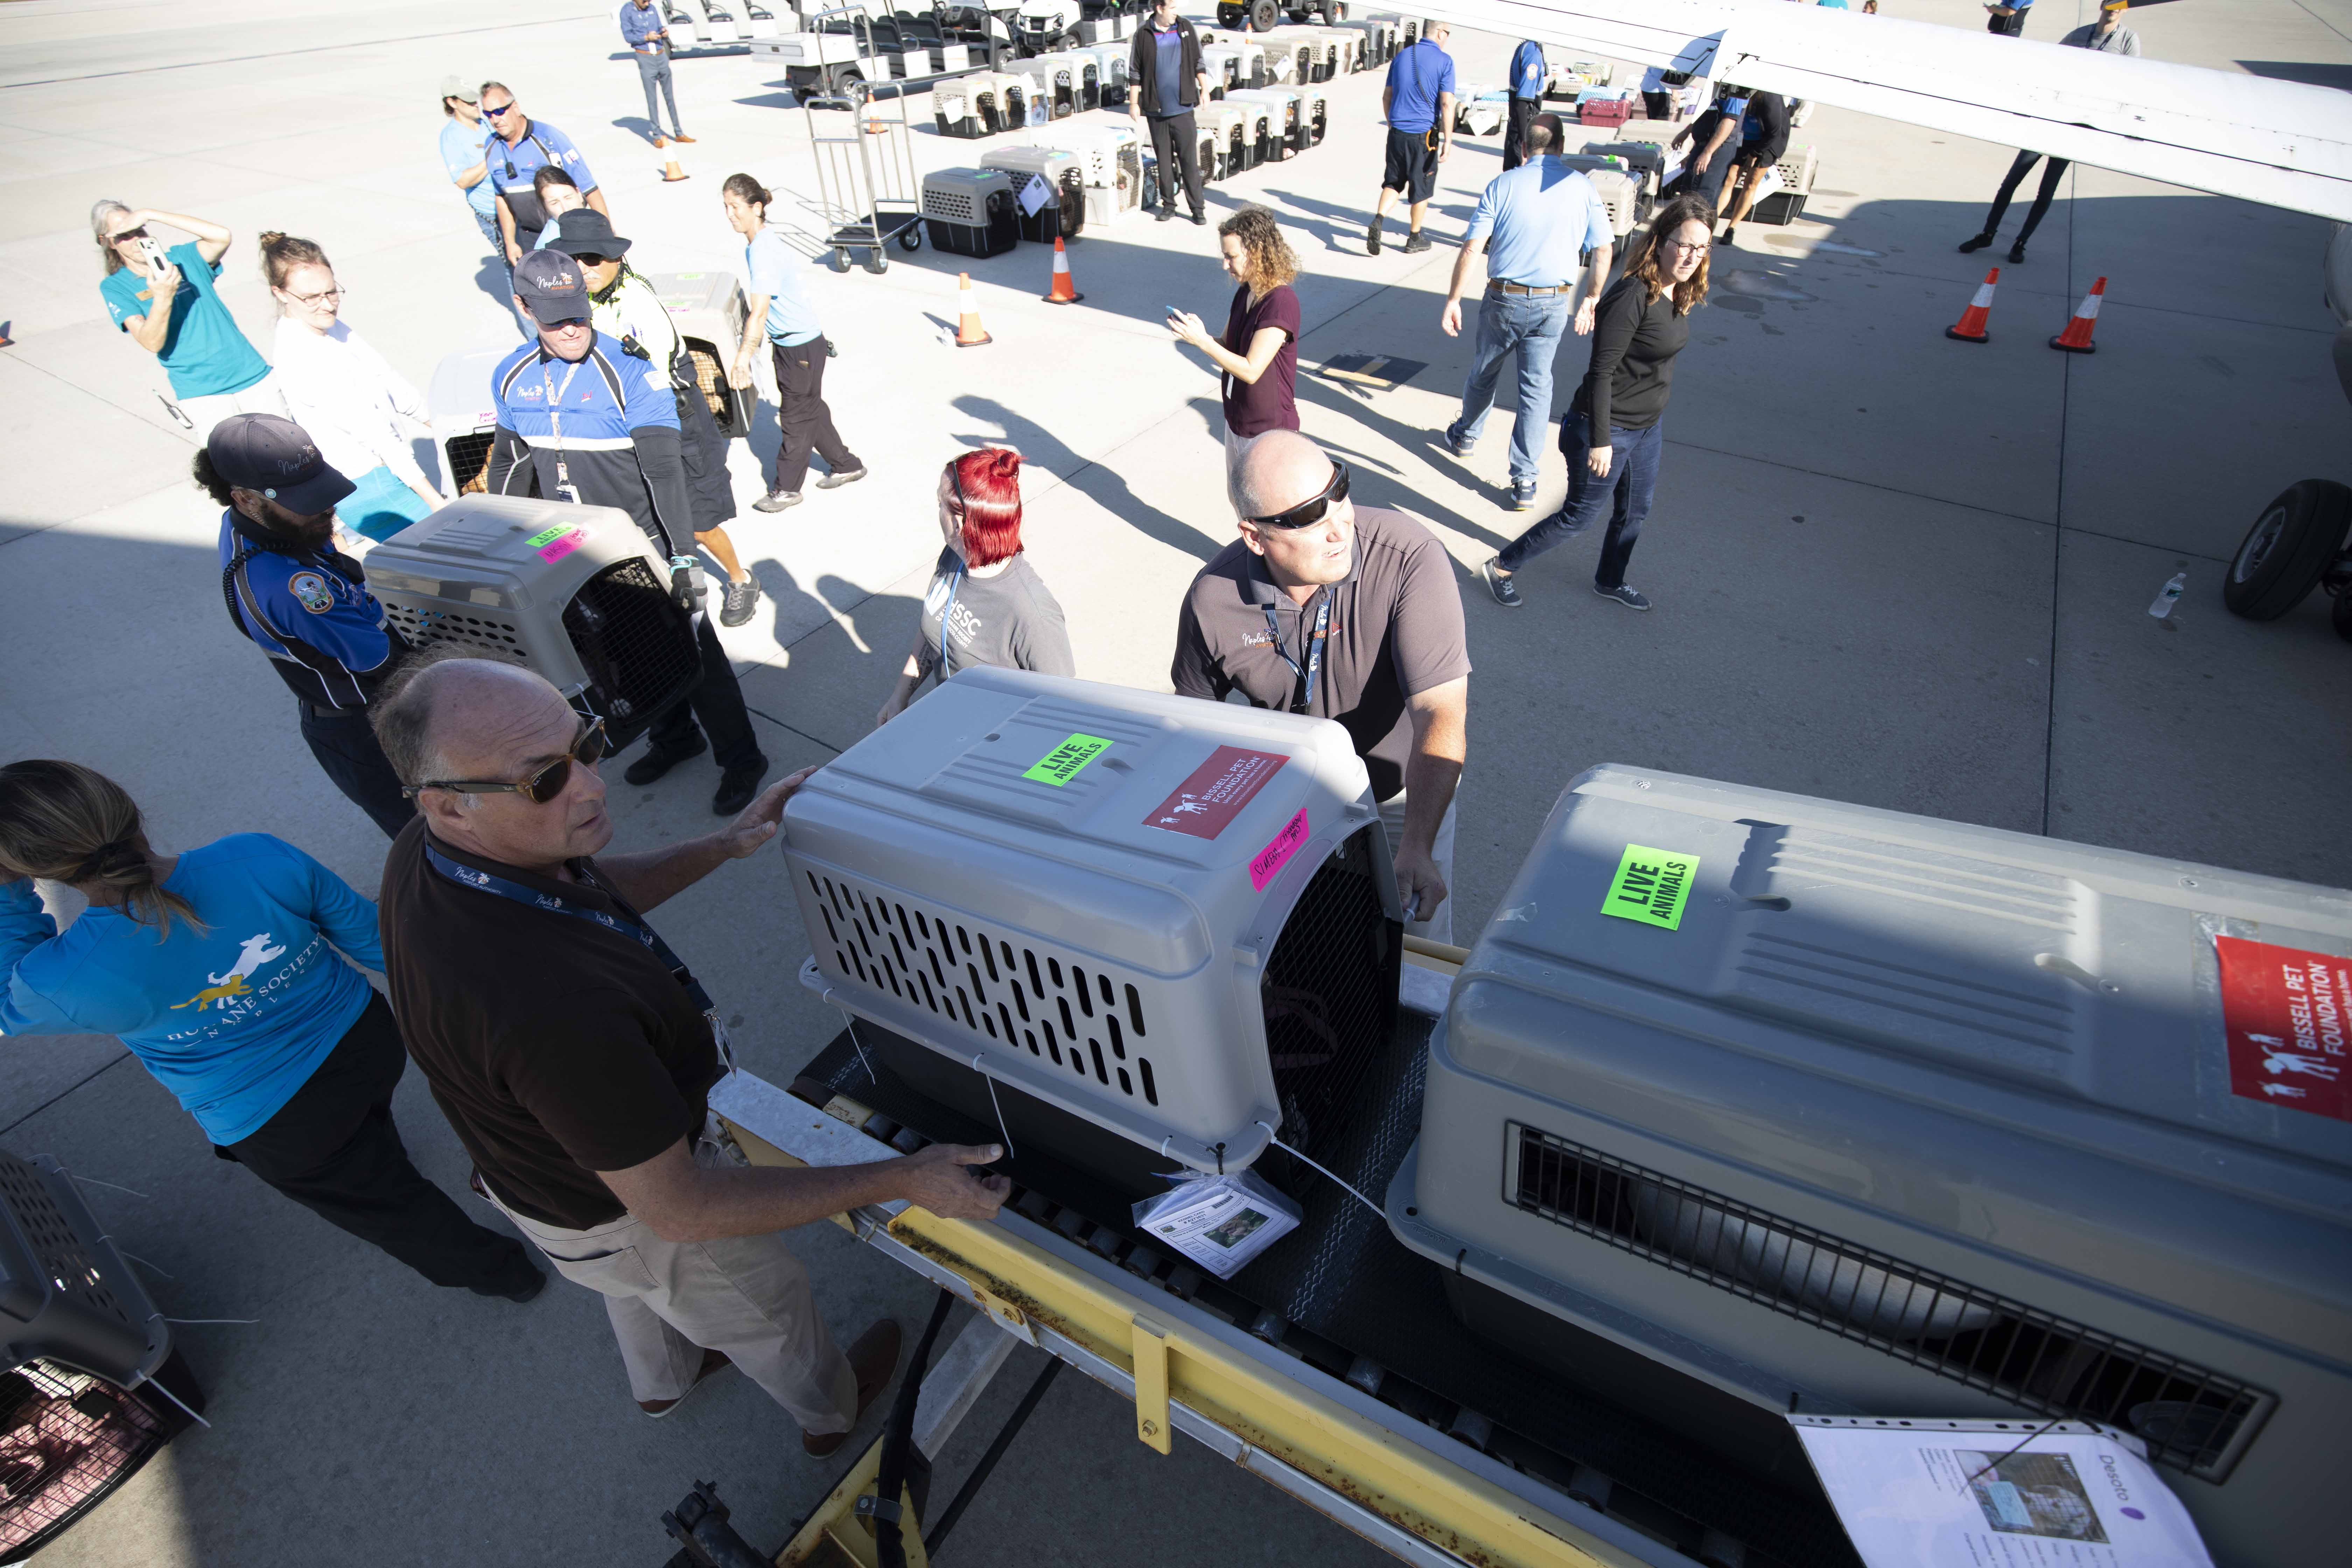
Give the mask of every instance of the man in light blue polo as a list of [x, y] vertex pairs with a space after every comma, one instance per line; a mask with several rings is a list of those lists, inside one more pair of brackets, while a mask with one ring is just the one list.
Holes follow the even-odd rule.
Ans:
[[1494, 399], [1503, 358], [1517, 352], [1517, 412], [1508, 458], [1515, 511], [1533, 506], [1540, 464], [1540, 440], [1551, 416], [1553, 364], [1564, 327], [1572, 320], [1578, 335], [1591, 333], [1596, 302], [1613, 262], [1613, 235], [1605, 205], [1590, 181], [1557, 156], [1565, 134], [1559, 116], [1543, 112], [1528, 127], [1530, 161], [1490, 182], [1477, 206], [1453, 272], [1440, 326], [1448, 336], [1459, 335], [1463, 293], [1473, 258], [1486, 252], [1489, 276], [1481, 306], [1476, 353], [1465, 383], [1461, 416], [1445, 432], [1454, 457], [1466, 458], [1478, 438]]
[[1455, 85], [1454, 63], [1444, 48], [1451, 29], [1444, 22], [1430, 24], [1421, 38], [1391, 58], [1382, 95], [1383, 114], [1388, 125], [1382, 184], [1367, 234], [1367, 251], [1378, 255], [1382, 244], [1381, 226], [1387, 208], [1397, 195], [1404, 195], [1409, 207], [1409, 234], [1402, 248], [1407, 254], [1426, 251], [1431, 246], [1422, 228], [1439, 165], [1450, 153]]

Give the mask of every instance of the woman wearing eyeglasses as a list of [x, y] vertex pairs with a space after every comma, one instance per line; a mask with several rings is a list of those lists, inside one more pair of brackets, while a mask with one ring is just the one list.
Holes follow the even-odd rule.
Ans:
[[1715, 207], [1705, 196], [1685, 196], [1670, 203], [1632, 248], [1624, 271], [1601, 297], [1596, 313], [1591, 365], [1561, 425], [1559, 445], [1568, 460], [1571, 488], [1560, 511], [1537, 524], [1481, 568], [1494, 598], [1509, 608], [1522, 605], [1513, 574], [1528, 560], [1585, 530], [1607, 506], [1612, 509], [1594, 581], [1594, 592], [1636, 611], [1649, 611], [1652, 602], [1624, 581], [1625, 569], [1651, 506], [1663, 443], [1662, 429], [1675, 359], [1689, 339], [1688, 314], [1706, 298]]
[[273, 231], [260, 236], [263, 273], [280, 310], [273, 345], [279, 380], [292, 417], [314, 441], [328, 464], [352, 480], [355, 491], [335, 510], [344, 526], [371, 541], [383, 541], [445, 503], [444, 499], [415, 460], [409, 432], [429, 428], [423, 398], [339, 315], [345, 295], [325, 255], [314, 242]]
[[980, 664], [1073, 677], [1075, 665], [1062, 607], [1024, 555], [1018, 472], [1023, 458], [1011, 448], [992, 447], [963, 454], [947, 463], [938, 486], [939, 520], [945, 542], [928, 589], [914, 646], [894, 690], [876, 716], [877, 729], [902, 711], [926, 682], [943, 682], [962, 669]]
[[[0, 1034], [113, 1034], [194, 1117], [220, 1157], [240, 1163], [291, 1199], [440, 1284], [527, 1301], [545, 1279], [518, 1241], [477, 1225], [411, 1163], [391, 1117], [391, 1099], [407, 1061], [392, 1014], [361, 973], [384, 964], [375, 907], [309, 855], [267, 834], [236, 834], [175, 855], [156, 850], [129, 795], [100, 773], [69, 762], [32, 760], [0, 767]], [[61, 932], [37, 896], [33, 878], [60, 882], [88, 899], [88, 910]]]

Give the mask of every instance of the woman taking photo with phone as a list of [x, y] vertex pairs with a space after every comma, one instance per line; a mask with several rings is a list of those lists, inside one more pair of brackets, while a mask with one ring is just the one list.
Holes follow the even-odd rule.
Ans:
[[[414, 1168], [392, 1120], [391, 1099], [407, 1061], [391, 1011], [361, 973], [383, 964], [375, 906], [302, 851], [265, 834], [238, 834], [177, 855], [156, 851], [130, 795], [104, 775], [68, 761], [27, 760], [0, 769], [0, 1035], [113, 1034], [195, 1119], [220, 1157], [241, 1164], [287, 1196], [441, 1285], [525, 1301], [544, 1281], [518, 1240], [478, 1226]], [[33, 878], [60, 881], [89, 900], [89, 908], [61, 933], [37, 897]]]
[[1178, 340], [1200, 349], [1220, 371], [1230, 497], [1231, 478], [1252, 443], [1267, 430], [1300, 428], [1295, 396], [1300, 304], [1291, 285], [1300, 270], [1298, 260], [1282, 235], [1274, 215], [1265, 207], [1248, 205], [1221, 223], [1218, 229], [1223, 268], [1237, 283], [1223, 336], [1211, 338], [1201, 317], [1171, 308], [1167, 323]]
[[[114, 322], [144, 350], [157, 356], [172, 387], [166, 404], [202, 445], [215, 423], [236, 413], [286, 413], [269, 366], [244, 336], [215, 287], [234, 234], [222, 226], [184, 215], [130, 207], [109, 198], [94, 205], [90, 221], [105, 270], [100, 294]], [[194, 241], [168, 247], [148, 230], [151, 223], [194, 235]]]
[[281, 312], [274, 341], [278, 374], [291, 416], [314, 441], [326, 463], [353, 481], [355, 492], [336, 506], [339, 521], [370, 541], [383, 541], [445, 503], [416, 460], [410, 444], [410, 431], [429, 429], [422, 395], [339, 315], [346, 295], [321, 248], [312, 241], [270, 231], [260, 236], [263, 273]]
[[1633, 247], [1623, 273], [1598, 302], [1590, 367], [1562, 423], [1559, 445], [1568, 460], [1570, 489], [1560, 511], [1535, 525], [1481, 568], [1496, 602], [1512, 608], [1522, 603], [1512, 575], [1525, 562], [1585, 530], [1606, 505], [1612, 509], [1594, 581], [1594, 592], [1636, 611], [1649, 611], [1650, 599], [1625, 583], [1625, 569], [1651, 506], [1662, 447], [1663, 416], [1669, 398], [1675, 360], [1688, 340], [1687, 314], [1706, 300], [1715, 209], [1705, 196], [1685, 196], [1668, 205]]

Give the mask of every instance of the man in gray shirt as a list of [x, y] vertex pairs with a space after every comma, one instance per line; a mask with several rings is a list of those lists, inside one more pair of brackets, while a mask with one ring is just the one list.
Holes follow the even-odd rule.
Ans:
[[[2062, 46], [2135, 57], [2142, 53], [2137, 32], [2121, 25], [2121, 16], [2128, 7], [2128, 0], [2104, 0], [2098, 22], [2074, 29], [2061, 40]], [[2042, 155], [2032, 151], [2019, 151], [2002, 183], [1980, 233], [1957, 247], [1961, 253], [1972, 253], [1995, 243], [1996, 232], [2019, 185]], [[2066, 160], [2049, 158], [2033, 205], [2007, 258], [2011, 265], [2024, 261], [2026, 246], [2048, 210], [2060, 180], [2069, 165]]]

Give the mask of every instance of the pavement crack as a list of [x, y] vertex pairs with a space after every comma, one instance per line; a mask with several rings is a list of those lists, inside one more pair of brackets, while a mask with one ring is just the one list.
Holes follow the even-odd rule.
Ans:
[[0, 1135], [5, 1135], [58, 1103], [113, 1068], [132, 1058], [132, 1053], [124, 1047], [117, 1056], [31, 1110], [0, 1128]]

